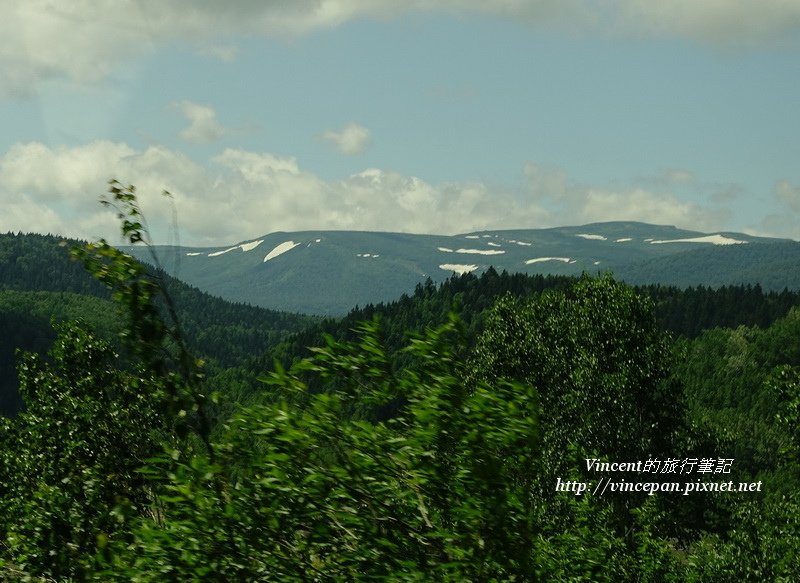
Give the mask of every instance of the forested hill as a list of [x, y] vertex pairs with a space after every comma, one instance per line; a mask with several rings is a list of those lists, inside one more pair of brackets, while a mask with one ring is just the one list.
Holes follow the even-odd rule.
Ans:
[[[111, 303], [109, 291], [89, 274], [80, 263], [69, 258], [70, 249], [81, 242], [50, 235], [0, 233], [0, 328], [3, 332], [0, 342], [0, 414], [16, 411], [20, 404], [16, 391], [15, 352], [17, 348], [42, 352], [48, 348], [55, 337], [50, 321], [81, 319], [106, 336], [112, 336], [120, 325], [118, 309]], [[223, 366], [231, 366], [246, 357], [260, 354], [289, 334], [300, 330], [314, 322], [312, 317], [275, 311], [243, 304], [232, 303], [210, 295], [162, 273], [163, 280], [176, 305], [183, 329], [194, 352]]]
[[70, 259], [69, 251], [72, 246], [82, 242], [52, 235], [0, 233], [0, 290], [70, 292], [104, 298], [111, 298], [107, 289], [87, 272], [81, 264]]
[[[408, 332], [421, 332], [427, 327], [444, 323], [449, 312], [455, 310], [459, 315], [469, 338], [475, 339], [483, 328], [485, 311], [506, 294], [522, 297], [549, 289], [569, 289], [577, 278], [569, 276], [498, 272], [491, 268], [478, 276], [467, 274], [452, 277], [437, 286], [431, 281], [418, 285], [412, 295], [404, 295], [397, 301], [355, 308], [343, 319], [327, 319], [293, 335], [271, 350], [266, 361], [261, 361], [258, 366], [268, 366], [274, 357], [285, 365], [308, 354], [307, 347], [322, 345], [324, 333], [339, 339], [353, 339], [352, 330], [357, 323], [378, 316], [386, 345], [395, 349], [403, 345]], [[704, 330], [719, 327], [735, 328], [742, 325], [765, 327], [786, 314], [792, 306], [800, 305], [800, 294], [796, 291], [766, 292], [759, 286], [690, 287], [683, 289], [671, 286], [648, 285], [633, 288], [640, 294], [647, 296], [655, 302], [657, 318], [661, 328], [678, 336], [695, 337]]]

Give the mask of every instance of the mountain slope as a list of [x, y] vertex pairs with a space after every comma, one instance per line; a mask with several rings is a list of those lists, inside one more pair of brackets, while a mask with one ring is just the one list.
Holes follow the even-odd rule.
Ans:
[[[694, 284], [759, 283], [769, 289], [797, 288], [795, 277], [787, 272], [787, 267], [800, 263], [800, 243], [731, 233], [705, 233], [634, 222], [614, 222], [559, 228], [477, 232], [451, 236], [339, 231], [311, 231], [271, 234], [224, 248], [196, 248], [156, 247], [162, 263], [169, 273], [210, 293], [232, 300], [276, 309], [328, 315], [342, 315], [354, 306], [389, 301], [413, 290], [416, 284], [428, 278], [439, 283], [455, 272], [480, 274], [493, 265], [498, 271], [563, 275], [609, 271], [622, 278], [637, 283], [682, 284], [681, 273]], [[711, 265], [718, 265], [722, 271], [714, 282], [702, 280]], [[145, 262], [149, 259], [142, 248], [124, 248]], [[730, 249], [735, 250], [735, 259], [729, 261]]]
[[732, 245], [688, 250], [663, 257], [659, 257], [623, 266], [615, 274], [629, 283], [636, 284], [655, 282], [669, 283], [681, 287], [702, 285], [711, 286], [733, 285], [758, 283], [766, 290], [800, 289], [800, 242], [777, 241], [769, 244], [749, 245]]

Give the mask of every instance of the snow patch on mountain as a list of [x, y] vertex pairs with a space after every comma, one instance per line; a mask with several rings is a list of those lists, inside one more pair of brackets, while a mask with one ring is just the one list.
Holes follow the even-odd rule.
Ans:
[[576, 237], [585, 238], [583, 239], [592, 240], [602, 240], [604, 241], [608, 239], [604, 236], [595, 234], [589, 234], [584, 233], [580, 234], [577, 234]]
[[292, 249], [300, 244], [293, 241], [287, 241], [280, 244], [271, 250], [265, 257], [263, 261], [266, 262]]
[[716, 234], [699, 237], [669, 240], [651, 240], [651, 244], [678, 243], [686, 242], [687, 243], [708, 243], [717, 245], [745, 244], [749, 241], [738, 240], [724, 236], [720, 234]]
[[632, 238], [619, 238], [621, 239], [616, 239], [615, 242], [627, 242], [632, 241]]
[[505, 254], [505, 250], [489, 250], [471, 249], [467, 249], [461, 248], [456, 250], [455, 249], [455, 253], [469, 254], [490, 255], [494, 255]]
[[442, 247], [438, 247], [437, 249], [442, 252], [452, 253], [453, 251], [453, 250], [448, 248]]
[[[255, 241], [231, 247], [227, 249], [220, 251], [209, 253], [207, 257], [216, 257], [235, 250], [240, 249], [244, 252], [254, 249], [263, 242], [263, 238], [262, 240]], [[199, 255], [202, 253], [190, 253], [187, 255]]]
[[478, 268], [478, 265], [472, 264], [443, 264], [438, 267], [445, 271], [458, 273], [460, 275], [471, 272]]
[[189, 252], [185, 254], [188, 256], [196, 256], [203, 255], [203, 253], [201, 252]]
[[239, 245], [239, 246], [242, 250], [244, 252], [250, 251], [254, 249], [264, 241], [262, 238], [261, 240], [259, 240]]
[[477, 239], [481, 238], [477, 235], [469, 235], [464, 237], [467, 239]]
[[494, 247], [501, 247], [501, 244], [496, 243], [492, 242], [488, 242], [488, 245]]
[[239, 246], [235, 246], [224, 250], [211, 253], [208, 254], [208, 257], [214, 257], [219, 256], [239, 248]]
[[565, 263], [569, 263], [572, 261], [571, 258], [565, 257], [541, 257], [537, 258], [530, 259], [525, 261], [525, 264], [531, 264], [550, 261], [560, 261]]
[[524, 246], [531, 246], [532, 244], [532, 243], [520, 241], [515, 241], [517, 245]]

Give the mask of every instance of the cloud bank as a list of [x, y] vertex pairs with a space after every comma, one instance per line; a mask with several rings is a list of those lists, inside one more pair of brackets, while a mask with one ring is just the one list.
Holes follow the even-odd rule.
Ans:
[[77, 147], [52, 148], [36, 142], [15, 144], [0, 159], [0, 231], [51, 232], [90, 240], [102, 236], [119, 242], [116, 218], [96, 203], [110, 177], [135, 184], [157, 242], [170, 243], [172, 210], [160, 194], [165, 188], [173, 194], [178, 213], [181, 243], [196, 246], [232, 244], [275, 231], [330, 229], [393, 231], [449, 234], [484, 229], [534, 228], [609, 220], [635, 220], [711, 231], [725, 228], [730, 215], [723, 206], [701, 206], [683, 201], [668, 191], [653, 191], [638, 187], [614, 190], [572, 184], [564, 172], [544, 170], [530, 163], [523, 170], [528, 183], [523, 191], [499, 190], [477, 182], [452, 182], [433, 184], [386, 169], [368, 169], [339, 180], [327, 181], [302, 168], [294, 158], [227, 148], [202, 165], [178, 151], [156, 146], [138, 150], [126, 144], [100, 140]]

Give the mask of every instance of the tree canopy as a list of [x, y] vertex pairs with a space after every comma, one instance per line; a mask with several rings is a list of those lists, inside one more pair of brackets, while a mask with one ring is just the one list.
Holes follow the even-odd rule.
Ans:
[[[581, 279], [522, 299], [504, 296], [487, 313], [476, 340], [456, 313], [442, 323], [407, 335], [402, 346], [388, 345], [380, 318], [356, 324], [349, 340], [327, 335], [306, 357], [258, 376], [265, 393], [259, 403], [223, 402], [231, 394], [209, 383], [204, 363], [193, 356], [173, 300], [158, 277], [102, 241], [76, 252], [126, 311], [123, 339], [131, 360], [120, 363], [113, 346], [79, 324], [62, 324], [48, 356], [25, 355], [18, 366], [24, 412], [0, 422], [0, 579], [14, 581], [687, 581], [798, 580], [800, 543], [800, 441], [800, 376], [796, 311], [768, 327], [711, 330], [694, 339], [673, 339], [659, 325], [654, 302], [608, 277]], [[731, 480], [764, 484], [758, 492], [675, 493], [558, 491], [559, 482], [598, 484], [585, 458], [622, 462], [669, 457], [732, 457]], [[125, 233], [132, 243], [144, 238], [133, 188], [112, 182], [109, 201], [119, 208]], [[652, 479], [631, 472], [614, 477], [618, 484]]]

